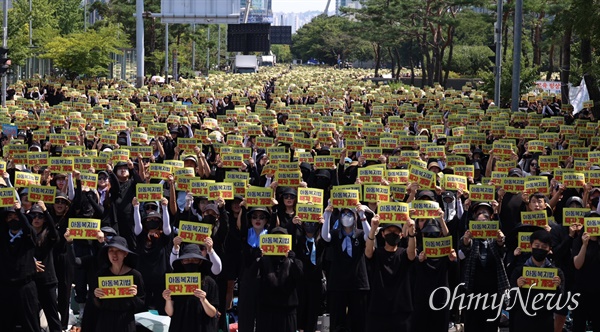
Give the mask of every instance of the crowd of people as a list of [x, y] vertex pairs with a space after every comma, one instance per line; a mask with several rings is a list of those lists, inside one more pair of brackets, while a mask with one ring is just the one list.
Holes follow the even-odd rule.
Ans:
[[[588, 109], [576, 114], [553, 95], [540, 94], [525, 104], [529, 110], [515, 113], [496, 107], [471, 85], [457, 91], [434, 87], [392, 87], [359, 80], [365, 72], [297, 68], [289, 71], [275, 68], [253, 75], [212, 75], [208, 78], [134, 88], [124, 82], [101, 80], [74, 81], [37, 79], [13, 85], [3, 123], [0, 188], [11, 188], [15, 195], [3, 194], [0, 230], [0, 331], [40, 331], [40, 311], [44, 312], [48, 332], [68, 330], [71, 306], [79, 315], [75, 331], [136, 331], [135, 313], [150, 311], [171, 317], [169, 331], [204, 331], [311, 332], [328, 325], [331, 331], [446, 331], [455, 324], [462, 324], [465, 331], [497, 331], [500, 325], [515, 331], [599, 331], [600, 285], [595, 278], [600, 274], [599, 220], [600, 168], [598, 126]], [[182, 296], [167, 285], [165, 274], [200, 273], [199, 286]], [[185, 177], [235, 185], [231, 193], [192, 190]], [[290, 235], [291, 242], [284, 252], [270, 252], [260, 241], [267, 235]], [[209, 236], [198, 242], [182, 235], [181, 222], [210, 226]], [[297, 209], [306, 202], [300, 191], [315, 188], [312, 204], [322, 213], [308, 218]], [[99, 221], [91, 237], [85, 237], [69, 228], [73, 221]], [[271, 189], [268, 203], [259, 206], [245, 195], [257, 187]], [[160, 184], [161, 194], [154, 200], [143, 199], [137, 189], [146, 184]], [[126, 285], [117, 298], [104, 286], [107, 279]], [[358, 199], [336, 200], [338, 190], [358, 191]], [[54, 188], [51, 199], [37, 195], [39, 186]], [[382, 190], [376, 197], [366, 195], [367, 187]], [[407, 207], [383, 214], [384, 206]], [[493, 188], [484, 196], [478, 188]], [[476, 226], [491, 231], [482, 235]], [[157, 172], [155, 165], [170, 166]], [[230, 180], [242, 178], [242, 185]]]

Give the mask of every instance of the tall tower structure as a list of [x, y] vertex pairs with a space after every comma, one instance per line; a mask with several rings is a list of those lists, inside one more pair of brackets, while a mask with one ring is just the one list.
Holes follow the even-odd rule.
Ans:
[[[248, 23], [273, 23], [272, 0], [251, 0], [251, 6], [250, 11], [248, 19]], [[240, 0], [240, 7], [245, 9], [248, 2], [248, 0]], [[241, 17], [240, 22], [243, 23], [243, 17]], [[244, 12], [243, 11], [241, 16], [243, 16]]]

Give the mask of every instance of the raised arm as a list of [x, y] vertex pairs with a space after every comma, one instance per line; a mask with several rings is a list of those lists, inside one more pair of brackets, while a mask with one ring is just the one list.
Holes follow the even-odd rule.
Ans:
[[[171, 235], [170, 215], [167, 206], [169, 202], [164, 196], [161, 200], [162, 219], [163, 221], [163, 234], [167, 236]], [[139, 212], [139, 206], [138, 208], [138, 214]]]
[[139, 208], [140, 206], [138, 200], [134, 197], [132, 201], [132, 204], [134, 209], [133, 213], [134, 219], [134, 233], [137, 237], [142, 231], [142, 226], [140, 213]]
[[321, 235], [324, 241], [329, 242], [331, 241], [330, 226], [330, 219], [333, 211], [333, 207], [330, 203], [325, 210], [324, 215], [323, 213], [324, 222], [321, 231]]

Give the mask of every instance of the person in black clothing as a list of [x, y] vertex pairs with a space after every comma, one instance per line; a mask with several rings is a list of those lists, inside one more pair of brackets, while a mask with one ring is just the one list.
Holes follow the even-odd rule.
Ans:
[[34, 255], [37, 237], [26, 217], [20, 212], [21, 206], [19, 202], [15, 202], [13, 208], [4, 210], [0, 224], [0, 261], [3, 262], [3, 267], [0, 271], [0, 331], [14, 331], [18, 323], [21, 327], [21, 331], [28, 332], [40, 332], [38, 295], [33, 278], [36, 272], [36, 267]]
[[98, 273], [97, 277], [122, 276], [133, 276], [133, 285], [128, 290], [130, 297], [111, 299], [102, 299], [106, 295], [103, 289], [98, 287], [98, 278], [92, 288], [94, 291], [94, 303], [98, 310], [98, 317], [94, 331], [99, 332], [132, 332], [136, 331], [134, 314], [145, 310], [144, 293], [144, 286], [142, 276], [138, 271], [134, 269], [136, 262], [136, 255], [128, 249], [127, 242], [123, 237], [115, 236], [112, 240], [105, 245], [99, 254], [104, 266]]
[[233, 296], [235, 281], [239, 276], [242, 263], [241, 256], [241, 232], [237, 225], [237, 219], [242, 209], [240, 205], [244, 198], [242, 196], [236, 195], [232, 201], [225, 206], [228, 213], [229, 230], [224, 244], [225, 250], [225, 254], [222, 275], [227, 281], [227, 291], [225, 295], [225, 307], [228, 311], [232, 305]]
[[128, 247], [135, 251], [136, 245], [134, 229], [133, 207], [131, 203], [136, 193], [136, 184], [143, 182], [134, 166], [132, 161], [128, 159], [127, 163], [123, 162], [118, 162], [113, 169], [110, 164], [106, 166], [109, 174], [110, 188], [110, 196], [113, 214], [113, 221], [115, 224], [111, 226], [117, 230], [120, 236], [124, 237], [127, 241]]
[[239, 294], [238, 311], [239, 316], [238, 324], [240, 331], [253, 331], [256, 317], [256, 309], [258, 302], [258, 291], [259, 285], [257, 275], [252, 273], [252, 266], [261, 255], [259, 243], [260, 236], [267, 233], [269, 223], [274, 223], [270, 210], [265, 207], [253, 207], [246, 214], [245, 200], [241, 202], [242, 210], [238, 218], [238, 225], [241, 231], [242, 241], [242, 268], [240, 272], [239, 285]]
[[213, 332], [217, 331], [217, 320], [218, 293], [217, 284], [210, 276], [210, 262], [201, 254], [199, 246], [195, 244], [189, 244], [182, 248], [181, 254], [173, 263], [174, 273], [188, 273], [201, 272], [201, 288], [195, 290], [193, 295], [171, 296], [171, 290], [165, 289], [162, 294], [166, 302], [164, 310], [172, 318], [169, 327], [169, 331], [173, 332], [184, 331]]
[[[88, 188], [84, 186], [82, 189], [81, 204], [75, 208], [75, 212], [78, 218], [87, 218], [102, 219], [104, 212], [104, 206], [99, 203], [99, 196], [97, 192], [94, 188]], [[77, 265], [74, 270], [75, 300], [78, 303], [80, 316], [87, 300], [88, 288], [88, 281], [90, 277], [95, 275], [97, 271], [97, 267], [89, 264]], [[95, 255], [98, 251], [94, 247], [97, 241], [80, 239], [72, 241], [72, 246], [75, 256], [81, 259], [85, 260], [94, 254], [94, 260], [96, 259]], [[107, 174], [102, 174], [103, 184], [108, 184]], [[92, 270], [88, 269], [91, 265]]]
[[[297, 260], [293, 251], [289, 251], [285, 256], [276, 256], [260, 257], [254, 265], [252, 271], [253, 276], [257, 271], [260, 277], [259, 300], [258, 314], [256, 320], [256, 331], [267, 332], [297, 332], [297, 321], [296, 308], [298, 305], [297, 289], [302, 277], [302, 265], [301, 261]], [[270, 234], [287, 234], [286, 230], [280, 227], [275, 227]]]
[[[63, 330], [68, 327], [69, 315], [69, 310], [74, 272], [74, 266], [64, 237], [59, 237], [59, 240], [53, 252], [54, 256], [54, 263], [56, 274], [58, 281], [58, 308], [61, 319], [61, 326]], [[70, 206], [79, 206], [81, 197], [81, 187], [80, 174], [77, 170], [73, 172], [77, 186], [75, 189], [75, 195], [72, 202], [66, 193], [57, 192], [55, 199], [55, 203], [49, 211], [56, 225], [59, 234], [64, 234], [68, 226], [69, 219], [76, 217], [76, 209], [71, 209]]]
[[[600, 294], [600, 286], [596, 280], [600, 274], [600, 250], [599, 237], [595, 236], [591, 236], [588, 232], [584, 232], [581, 236], [576, 237], [573, 241], [572, 253], [575, 270], [575, 279], [574, 292], [580, 293], [579, 304], [573, 311], [573, 332], [581, 332], [586, 331], [586, 323], [592, 323], [595, 332], [599, 330], [600, 319], [597, 311]], [[594, 212], [591, 217], [597, 217]]]
[[[359, 204], [356, 209], [358, 213], [348, 209], [342, 209], [340, 215], [341, 228], [330, 230], [330, 219], [334, 208], [330, 204], [326, 209], [324, 215], [324, 223], [321, 231], [321, 235], [324, 241], [328, 242], [331, 255], [331, 264], [328, 279], [328, 302], [331, 315], [331, 330], [346, 328], [353, 332], [365, 331], [366, 327], [365, 320], [365, 314], [367, 306], [367, 296], [370, 289], [365, 260], [365, 244], [368, 239], [370, 228], [365, 215], [363, 206]], [[363, 229], [357, 229], [357, 218], [361, 220]], [[350, 327], [346, 324], [350, 321]]]
[[[531, 234], [530, 239], [532, 254], [523, 266], [516, 267], [511, 276], [511, 286], [519, 287], [519, 291], [522, 299], [527, 299], [526, 308], [524, 308], [520, 305], [515, 305], [510, 314], [510, 318], [513, 332], [538, 330], [541, 331], [554, 331], [554, 322], [553, 311], [548, 308], [549, 304], [557, 300], [547, 296], [553, 293], [556, 297], [563, 291], [564, 283], [564, 276], [561, 270], [558, 268], [558, 275], [553, 278], [553, 284], [557, 287], [555, 291], [551, 291], [523, 288], [526, 284], [526, 279], [523, 275], [523, 271], [524, 267], [548, 268], [555, 268], [555, 266], [547, 257], [551, 249], [552, 236], [545, 230], [537, 230]], [[543, 296], [543, 300], [533, 302], [538, 296]], [[527, 309], [526, 313], [523, 309]], [[530, 314], [535, 313], [535, 316]]]
[[49, 332], [58, 332], [62, 331], [58, 311], [57, 287], [58, 281], [55, 270], [53, 250], [59, 239], [59, 234], [54, 222], [43, 201], [39, 201], [38, 204], [33, 206], [28, 214], [32, 227], [36, 234], [36, 244], [35, 255], [36, 263], [41, 270], [35, 276], [35, 281], [40, 303], [46, 317], [48, 324]]
[[[502, 258], [506, 250], [505, 245], [505, 240], [503, 232], [499, 230], [496, 238], [484, 239], [474, 239], [468, 229], [459, 242], [459, 255], [464, 255], [464, 264], [465, 270], [464, 277], [465, 287], [468, 294], [488, 294], [488, 296], [495, 294], [501, 295], [510, 288], [508, 279]], [[478, 331], [497, 331], [499, 322], [499, 318], [491, 322], [486, 320], [497, 316], [497, 312], [490, 307], [485, 308], [471, 308], [465, 310], [465, 332]], [[490, 221], [491, 217], [488, 212], [478, 212], [473, 216], [476, 221]]]
[[[433, 292], [440, 287], [444, 287], [449, 288], [449, 275], [458, 275], [457, 264], [453, 263], [457, 261], [456, 253], [453, 248], [446, 257], [434, 258], [427, 257], [424, 247], [424, 242], [426, 238], [437, 238], [447, 236], [449, 231], [445, 221], [441, 218], [445, 214], [440, 210], [440, 217], [437, 219], [429, 219], [423, 227], [417, 227], [417, 249], [419, 250], [418, 261], [415, 265], [413, 299], [414, 297], [414, 310], [411, 319], [411, 327], [415, 332], [440, 331], [448, 328], [450, 320], [450, 307], [444, 305], [448, 300], [445, 293], [438, 291], [431, 299], [430, 297]], [[430, 304], [430, 300], [434, 304], [435, 310]]]
[[296, 258], [302, 262], [303, 268], [303, 277], [298, 288], [298, 294], [299, 300], [297, 317], [298, 325], [298, 329], [307, 332], [315, 332], [318, 317], [323, 311], [324, 298], [326, 291], [324, 282], [323, 265], [322, 261], [326, 242], [320, 237], [320, 225], [325, 220], [321, 218], [320, 222], [309, 222], [303, 221], [302, 226], [305, 234], [299, 236], [296, 245], [293, 250], [296, 254]]
[[[380, 222], [380, 215], [375, 215], [371, 220], [371, 226], [366, 242], [365, 255], [368, 260], [370, 268], [370, 279], [371, 290], [367, 318], [367, 331], [388, 332], [394, 332], [411, 331], [410, 316], [413, 309], [410, 273], [411, 262], [415, 260], [417, 254], [414, 221], [410, 220], [406, 223], [404, 233], [402, 231], [402, 226], [397, 224], [384, 224], [380, 231], [385, 239], [384, 247], [375, 248], [375, 238]], [[403, 234], [408, 237], [408, 249], [399, 247]]]
[[164, 301], [162, 293], [165, 287], [164, 273], [168, 272], [168, 265], [167, 265], [169, 253], [167, 247], [170, 241], [171, 230], [169, 214], [167, 209], [168, 201], [164, 196], [161, 200], [162, 214], [157, 211], [150, 212], [141, 217], [139, 211], [139, 203], [135, 197], [132, 201], [134, 209], [134, 232], [136, 236], [137, 247], [136, 252], [138, 256], [139, 260], [137, 267], [138, 270], [144, 277], [146, 307], [158, 310], [159, 313], [164, 315]]
[[96, 236], [96, 240], [92, 242], [91, 246], [92, 250], [88, 255], [76, 258], [73, 246], [74, 240], [70, 235], [69, 228], [63, 235], [71, 253], [70, 257], [73, 259], [72, 264], [78, 268], [86, 271], [87, 278], [86, 283], [91, 287], [87, 290], [86, 303], [79, 303], [79, 315], [81, 323], [80, 327], [82, 331], [94, 331], [97, 318], [97, 312], [98, 310], [94, 304], [94, 298], [92, 285], [96, 283], [96, 276], [99, 269], [98, 264], [100, 251], [107, 241], [111, 241], [116, 235], [116, 231], [109, 227], [102, 227]]

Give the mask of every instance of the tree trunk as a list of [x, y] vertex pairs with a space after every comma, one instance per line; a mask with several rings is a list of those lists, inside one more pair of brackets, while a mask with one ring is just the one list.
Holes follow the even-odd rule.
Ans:
[[563, 39], [561, 62], [561, 102], [564, 104], [570, 104], [569, 95], [569, 88], [568, 84], [570, 79], [571, 48], [572, 24], [569, 23], [565, 28]]
[[533, 63], [536, 67], [541, 65], [541, 44], [542, 26], [541, 26], [543, 19], [544, 21], [545, 13], [541, 12], [538, 20], [535, 24], [533, 40]]
[[415, 78], [414, 64], [413, 57], [411, 56], [409, 57], [410, 73], [411, 71], [410, 78], [410, 85], [413, 86], [414, 86]]
[[381, 45], [377, 43], [373, 45], [375, 54], [375, 72], [374, 74], [377, 78], [381, 63]]
[[549, 53], [549, 60], [548, 71], [546, 76], [546, 80], [549, 81], [552, 79], [552, 75], [554, 67], [554, 52], [555, 48], [554, 43], [553, 43], [550, 48]]
[[445, 68], [446, 68], [442, 85], [444, 88], [445, 89], [447, 85], [449, 74], [452, 62], [453, 54], [453, 42], [451, 42], [449, 48], [448, 62], [446, 63]]
[[433, 80], [427, 85], [432, 86], [436, 82], [441, 82], [439, 73], [441, 68], [441, 55], [439, 50], [439, 46], [435, 46], [434, 48], [433, 46]]
[[397, 60], [397, 66], [395, 76], [395, 77], [398, 81], [400, 79], [401, 69], [402, 69], [400, 53], [397, 47], [395, 47], [393, 48], [394, 52], [394, 56]]
[[387, 49], [391, 60], [391, 68], [392, 78], [394, 78], [395, 69], [396, 64], [396, 60], [393, 54], [392, 53], [391, 47], [388, 47]]
[[590, 99], [594, 101], [594, 106], [592, 109], [593, 115], [596, 119], [600, 118], [600, 104], [598, 103], [600, 100], [600, 91], [598, 87], [597, 80], [591, 71], [592, 61], [592, 49], [591, 40], [589, 36], [587, 36], [581, 39], [581, 55], [582, 65], [584, 76], [585, 81], [588, 91]]

